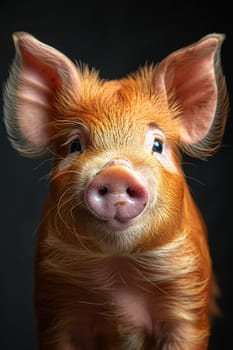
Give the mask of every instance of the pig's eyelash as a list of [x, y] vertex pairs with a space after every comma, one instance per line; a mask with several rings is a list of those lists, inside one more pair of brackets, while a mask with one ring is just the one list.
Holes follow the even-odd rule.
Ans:
[[80, 135], [78, 132], [77, 134], [70, 136], [65, 142], [60, 145], [62, 147], [70, 145], [71, 143], [77, 139], [80, 139]]

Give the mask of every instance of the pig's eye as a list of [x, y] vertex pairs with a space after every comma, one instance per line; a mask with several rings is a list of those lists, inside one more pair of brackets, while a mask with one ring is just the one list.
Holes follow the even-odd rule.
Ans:
[[79, 152], [79, 153], [82, 152], [82, 148], [79, 138], [77, 138], [73, 140], [70, 145], [69, 151], [70, 153]]
[[163, 151], [163, 145], [162, 141], [157, 138], [155, 138], [153, 144], [152, 148], [152, 152], [156, 152], [161, 154]]

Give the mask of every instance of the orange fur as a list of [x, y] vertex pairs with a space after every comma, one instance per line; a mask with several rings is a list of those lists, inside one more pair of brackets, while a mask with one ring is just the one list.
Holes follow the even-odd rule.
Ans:
[[[52, 49], [39, 43], [27, 34], [20, 34], [17, 38], [21, 52], [7, 87], [5, 101], [6, 122], [15, 147], [21, 152], [29, 155], [41, 152], [42, 147], [51, 149], [55, 156], [51, 177], [49, 197], [39, 226], [35, 273], [35, 302], [38, 324], [39, 345], [41, 350], [206, 350], [210, 331], [210, 320], [216, 307], [215, 300], [215, 288], [205, 224], [191, 196], [181, 168], [179, 146], [189, 153], [201, 156], [213, 152], [217, 145], [213, 146], [214, 132], [219, 143], [225, 124], [225, 116], [211, 127], [209, 139], [203, 136], [205, 143], [186, 145], [184, 136], [182, 101], [176, 98], [184, 86], [175, 75], [176, 60], [170, 55], [163, 65], [147, 66], [126, 78], [114, 81], [102, 81], [95, 71], [89, 71], [87, 67], [77, 69], [77, 77], [69, 77], [70, 62]], [[85, 203], [85, 187], [111, 159], [127, 159], [138, 173], [142, 174], [150, 190], [148, 205], [136, 222], [124, 230], [116, 230], [92, 215]], [[22, 122], [21, 105], [18, 101], [21, 95], [15, 93], [20, 86], [18, 82], [23, 76], [17, 75], [20, 70], [28, 74], [27, 67], [35, 64], [30, 55], [37, 57], [37, 70], [41, 65], [39, 85], [25, 78], [24, 84], [29, 84], [32, 91], [39, 90], [39, 103], [34, 106], [33, 98], [29, 99], [36, 113], [41, 113], [48, 124], [40, 126], [36, 132]], [[167, 158], [163, 160], [146, 149], [145, 134], [151, 125], [159, 128], [164, 136]], [[196, 54], [201, 46], [210, 55], [209, 62], [220, 44], [221, 36], [212, 35], [183, 51], [177, 52], [176, 57], [185, 53], [181, 63], [192, 61], [187, 53], [192, 52], [198, 60], [205, 56]], [[79, 154], [68, 154], [69, 142], [78, 129], [87, 148]], [[225, 83], [219, 67], [215, 67], [221, 94], [218, 100], [218, 113], [221, 105], [226, 115], [226, 96]], [[58, 67], [67, 66], [64, 75], [59, 76], [50, 65], [40, 61], [40, 51], [45, 51], [54, 65], [58, 56]], [[8, 113], [14, 111], [21, 123], [21, 131], [17, 125], [16, 131], [10, 128], [17, 123]], [[217, 92], [213, 83], [207, 94], [208, 99]], [[208, 101], [204, 104], [202, 98], [197, 108], [208, 108]], [[202, 85], [211, 80], [214, 73], [211, 67], [207, 80]], [[30, 142], [26, 142], [19, 134], [25, 132]], [[184, 74], [182, 66], [178, 66], [176, 74]], [[10, 99], [12, 95], [16, 97], [12, 108]], [[171, 79], [165, 94], [166, 79]], [[159, 79], [166, 74], [163, 85]], [[40, 137], [43, 130], [43, 143]], [[22, 102], [27, 103], [23, 95]], [[185, 74], [189, 71], [187, 64]]]
[[[120, 281], [115, 270], [118, 263], [122, 266], [118, 272], [130, 290], [130, 283], [139, 285], [140, 294], [145, 293], [155, 308], [155, 317], [159, 319], [157, 344], [163, 344], [165, 335], [173, 332], [173, 327], [178, 329], [176, 337], [170, 340], [174, 349], [181, 349], [176, 343], [182, 342], [183, 349], [205, 349], [209, 332], [208, 310], [211, 302], [211, 267], [204, 224], [190, 196], [181, 171], [176, 174], [170, 173], [161, 167], [155, 169], [163, 196], [162, 211], [156, 216], [151, 208], [142, 231], [140, 239], [131, 250], [119, 254], [106, 250], [105, 245], [97, 244], [94, 238], [97, 224], [86, 226], [91, 219], [84, 207], [82, 201], [87, 173], [98, 167], [116, 154], [128, 158], [138, 167], [147, 166], [153, 169], [155, 166], [151, 157], [146, 158], [144, 153], [137, 146], [142, 142], [146, 124], [154, 120], [165, 128], [167, 137], [176, 145], [176, 125], [178, 121], [174, 117], [177, 110], [167, 112], [167, 108], [159, 99], [151, 100], [141, 80], [125, 80], [117, 82], [94, 83], [90, 78], [84, 83], [90, 85], [81, 97], [79, 104], [58, 103], [56, 113], [61, 116], [61, 120], [55, 121], [56, 131], [60, 145], [62, 137], [67, 138], [65, 132], [74, 127], [77, 122], [86, 125], [90, 131], [94, 150], [79, 156], [79, 161], [71, 163], [70, 167], [59, 170], [60, 161], [55, 165], [51, 180], [51, 192], [45, 213], [40, 226], [37, 257], [36, 292], [36, 300], [39, 310], [39, 325], [42, 348], [46, 350], [45, 343], [51, 350], [51, 344], [71, 341], [77, 317], [81, 317], [81, 323], [88, 312], [95, 314], [97, 324], [103, 323], [99, 331], [103, 336], [103, 349], [141, 349], [147, 336], [140, 331], [136, 337], [133, 331], [124, 319], [124, 315], [112, 304], [111, 295], [118, 290], [118, 284], [125, 284]], [[129, 276], [124, 276], [124, 271], [127, 267], [123, 264], [129, 265], [136, 277], [136, 281], [130, 281]], [[113, 334], [105, 335], [105, 331], [109, 326], [112, 322]], [[75, 198], [73, 186], [81, 191]], [[113, 266], [113, 270], [105, 271], [105, 265]], [[173, 157], [179, 162], [174, 146]], [[123, 292], [122, 303], [126, 297]], [[118, 337], [122, 337], [121, 344]]]

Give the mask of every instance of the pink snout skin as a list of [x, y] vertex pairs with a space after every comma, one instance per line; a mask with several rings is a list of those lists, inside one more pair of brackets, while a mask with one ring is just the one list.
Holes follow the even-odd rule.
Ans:
[[129, 164], [127, 161], [121, 161], [120, 160], [108, 162], [89, 184], [86, 189], [85, 196], [85, 200], [87, 207], [94, 216], [101, 220], [106, 221], [111, 225], [114, 226], [118, 223], [130, 223], [131, 220], [139, 216], [145, 208], [148, 202], [148, 191], [146, 185], [143, 180]]

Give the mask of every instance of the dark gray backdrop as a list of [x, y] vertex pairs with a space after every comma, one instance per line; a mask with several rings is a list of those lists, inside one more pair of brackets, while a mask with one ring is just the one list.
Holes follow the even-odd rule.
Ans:
[[[224, 32], [227, 37], [222, 50], [222, 62], [228, 85], [230, 96], [232, 95], [233, 27], [230, 15], [233, 11], [222, 0], [220, 4], [201, 1], [172, 1], [134, 2], [68, 1], [55, 3], [26, 1], [14, 2], [2, 0], [0, 7], [0, 70], [1, 90], [7, 76], [9, 67], [14, 55], [14, 50], [11, 35], [13, 31], [28, 31], [39, 39], [62, 51], [72, 59], [80, 60], [100, 70], [103, 78], [118, 78], [133, 71], [146, 62], [158, 61], [172, 51], [195, 41], [204, 35], [213, 32]], [[0, 271], [0, 349], [9, 350], [32, 350], [37, 349], [32, 301], [33, 281], [33, 265], [36, 229], [39, 220], [41, 208], [48, 189], [45, 176], [49, 171], [49, 163], [41, 159], [31, 160], [20, 157], [10, 146], [3, 125], [1, 108], [0, 125]], [[210, 245], [214, 266], [222, 292], [222, 298], [220, 302], [224, 316], [214, 324], [209, 350], [225, 349], [232, 336], [233, 331], [232, 316], [232, 250], [232, 230], [233, 130], [232, 113], [230, 112], [222, 149], [207, 162], [184, 158], [184, 162], [189, 162], [184, 167], [193, 194], [205, 217], [209, 230]], [[2, 97], [0, 103], [2, 109]]]

